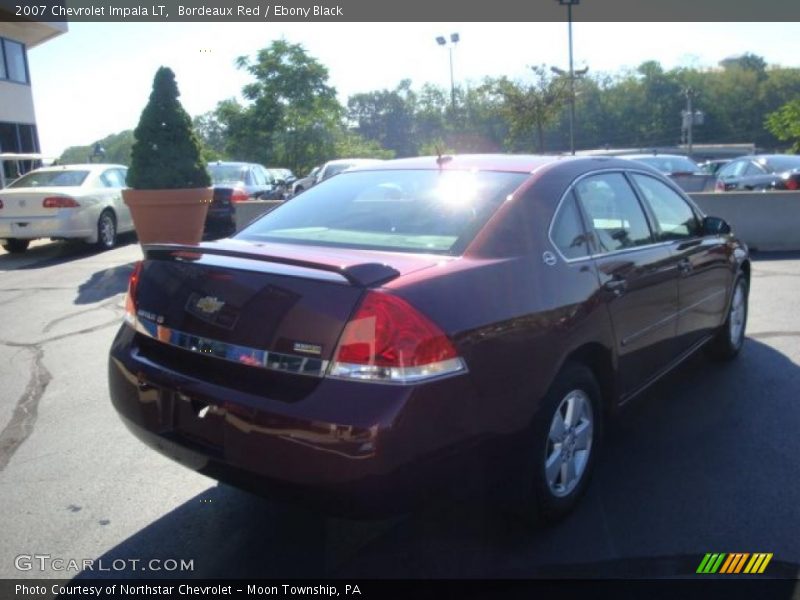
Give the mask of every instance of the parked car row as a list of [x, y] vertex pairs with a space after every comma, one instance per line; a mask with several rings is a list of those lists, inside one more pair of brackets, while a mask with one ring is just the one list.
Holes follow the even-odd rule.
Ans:
[[619, 156], [621, 157], [650, 165], [668, 176], [686, 192], [720, 191], [745, 191], [796, 190], [800, 189], [800, 155], [769, 154], [743, 156], [733, 159], [718, 159], [699, 164], [685, 156], [666, 154], [636, 154]]

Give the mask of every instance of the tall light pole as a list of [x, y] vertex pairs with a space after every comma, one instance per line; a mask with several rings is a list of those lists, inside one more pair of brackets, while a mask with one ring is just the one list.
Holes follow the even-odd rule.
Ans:
[[574, 84], [575, 74], [573, 66], [573, 53], [572, 30], [572, 9], [573, 5], [578, 5], [580, 0], [557, 0], [559, 4], [567, 6], [568, 26], [569, 60], [569, 74], [570, 96], [570, 150], [572, 155], [575, 155], [574, 134], [575, 112], [575, 95]]
[[438, 45], [443, 46], [447, 45], [449, 52], [450, 78], [451, 88], [451, 101], [453, 114], [455, 115], [455, 94], [454, 81], [453, 58], [453, 49], [456, 43], [460, 41], [459, 33], [455, 32], [450, 35], [450, 42], [449, 46], [445, 37], [441, 36], [436, 37], [436, 41]]

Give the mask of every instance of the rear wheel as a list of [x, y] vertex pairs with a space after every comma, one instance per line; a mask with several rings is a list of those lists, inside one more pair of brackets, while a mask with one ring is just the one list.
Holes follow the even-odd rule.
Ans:
[[101, 213], [97, 226], [98, 231], [97, 242], [97, 247], [102, 250], [107, 250], [112, 248], [116, 245], [117, 237], [116, 221], [113, 214], [110, 210], [106, 210]]
[[28, 248], [31, 240], [26, 240], [13, 238], [8, 240], [3, 244], [3, 248], [8, 252], [13, 254], [24, 253]]
[[596, 378], [590, 369], [580, 364], [569, 364], [562, 369], [545, 398], [532, 430], [532, 455], [529, 463], [532, 467], [530, 490], [519, 503], [515, 503], [514, 512], [528, 522], [538, 524], [555, 520], [569, 513], [574, 507], [587, 486], [600, 445], [602, 430], [601, 393]]
[[714, 358], [722, 360], [729, 360], [737, 356], [743, 344], [748, 310], [748, 284], [745, 278], [740, 275], [737, 279], [733, 289], [733, 294], [726, 321], [714, 338], [707, 346], [708, 353]]

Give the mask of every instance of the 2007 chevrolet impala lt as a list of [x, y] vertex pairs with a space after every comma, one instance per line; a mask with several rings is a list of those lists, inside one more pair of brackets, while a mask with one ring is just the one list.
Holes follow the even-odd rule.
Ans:
[[620, 159], [463, 155], [395, 160], [357, 168], [325, 181], [259, 219], [231, 239], [191, 246], [150, 245], [130, 278], [125, 319], [110, 351], [109, 374], [112, 402], [130, 430], [158, 451], [217, 479], [284, 498], [348, 512], [395, 510], [444, 491], [469, 489], [474, 481], [517, 498], [514, 505], [549, 519], [567, 513], [584, 490], [600, 447], [604, 419], [702, 346], [717, 358], [732, 359], [743, 344], [750, 273], [748, 251], [721, 219], [705, 216], [676, 185], [648, 166]]

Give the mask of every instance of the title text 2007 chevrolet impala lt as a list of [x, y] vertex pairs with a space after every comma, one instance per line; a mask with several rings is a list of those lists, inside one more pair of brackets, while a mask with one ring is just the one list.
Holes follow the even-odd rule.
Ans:
[[604, 418], [702, 346], [717, 358], [734, 358], [743, 343], [750, 273], [748, 253], [723, 220], [705, 216], [673, 183], [647, 166], [620, 159], [464, 155], [394, 160], [347, 171], [292, 199], [227, 240], [191, 246], [149, 246], [130, 279], [125, 321], [111, 348], [109, 367], [111, 400], [127, 426], [150, 446], [190, 467], [224, 481], [288, 499], [357, 512], [396, 509], [487, 476], [493, 489], [512, 489], [516, 506], [545, 517], [557, 517], [571, 509], [586, 486], [599, 449]]

